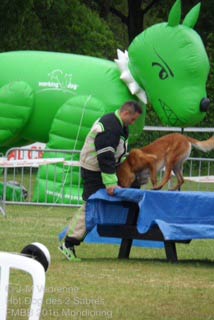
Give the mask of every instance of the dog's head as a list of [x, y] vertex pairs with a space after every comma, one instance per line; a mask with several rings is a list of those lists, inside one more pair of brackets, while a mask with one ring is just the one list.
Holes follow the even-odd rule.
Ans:
[[[134, 181], [136, 177], [136, 174], [144, 170], [149, 169], [150, 169], [152, 165], [157, 158], [157, 157], [151, 154], [147, 154], [140, 149], [132, 149], [129, 154], [125, 161], [119, 166], [117, 170], [117, 174], [120, 186], [125, 187], [130, 187]], [[142, 184], [146, 183], [145, 180]]]

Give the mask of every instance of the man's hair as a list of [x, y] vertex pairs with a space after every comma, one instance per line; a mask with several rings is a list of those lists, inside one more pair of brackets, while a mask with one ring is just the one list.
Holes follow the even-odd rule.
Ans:
[[128, 101], [122, 105], [120, 109], [121, 112], [125, 111], [129, 111], [131, 113], [137, 113], [142, 114], [143, 112], [141, 105], [136, 101]]

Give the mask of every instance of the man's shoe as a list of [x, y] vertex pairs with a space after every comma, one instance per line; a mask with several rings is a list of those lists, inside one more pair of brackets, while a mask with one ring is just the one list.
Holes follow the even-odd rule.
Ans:
[[66, 247], [64, 243], [62, 243], [58, 248], [63, 255], [70, 261], [79, 262], [81, 261], [81, 259], [76, 257], [75, 249], [74, 246], [69, 248]]

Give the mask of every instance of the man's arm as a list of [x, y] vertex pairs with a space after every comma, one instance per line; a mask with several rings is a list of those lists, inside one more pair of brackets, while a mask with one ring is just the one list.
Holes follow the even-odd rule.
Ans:
[[101, 172], [103, 182], [106, 187], [107, 191], [110, 195], [113, 195], [114, 191], [114, 189], [118, 187], [118, 181], [116, 173], [115, 153], [117, 146], [119, 142], [119, 138], [108, 131], [104, 131], [96, 136], [95, 141], [95, 146], [97, 154], [97, 157], [99, 165]]

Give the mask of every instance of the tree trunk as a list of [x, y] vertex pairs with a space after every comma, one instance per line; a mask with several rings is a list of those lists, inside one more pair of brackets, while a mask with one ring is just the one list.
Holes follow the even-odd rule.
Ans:
[[127, 22], [128, 26], [128, 30], [129, 42], [131, 42], [143, 29], [143, 24], [144, 16], [143, 11], [141, 8], [141, 7], [143, 0], [128, 0], [128, 6], [129, 10]]

